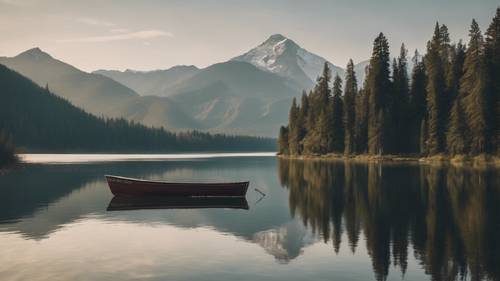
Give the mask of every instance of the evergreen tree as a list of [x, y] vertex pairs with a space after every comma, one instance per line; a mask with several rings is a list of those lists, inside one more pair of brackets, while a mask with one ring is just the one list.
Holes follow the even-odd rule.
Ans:
[[418, 51], [416, 49], [413, 60], [414, 66], [412, 71], [412, 75], [410, 91], [409, 121], [410, 120], [408, 125], [410, 130], [410, 152], [423, 153], [420, 149], [421, 145], [420, 142], [425, 143], [426, 140], [421, 140], [421, 125], [426, 113], [426, 80], [425, 67], [423, 62], [420, 58]]
[[318, 78], [318, 82], [315, 89], [316, 94], [317, 98], [317, 105], [316, 103], [317, 108], [321, 111], [325, 111], [328, 107], [329, 102], [330, 98], [330, 92], [329, 85], [331, 78], [331, 71], [328, 65], [325, 61], [322, 75]]
[[427, 54], [425, 58], [425, 63], [427, 75], [427, 124], [428, 128], [426, 129], [428, 137], [425, 144], [427, 146], [426, 151], [430, 154], [435, 154], [443, 152], [444, 146], [445, 119], [447, 115], [446, 116], [445, 80], [445, 76], [444, 63], [442, 57], [442, 44], [443, 40], [442, 35], [442, 31], [438, 23], [436, 23], [433, 39], [427, 44]]
[[489, 80], [491, 87], [492, 95], [489, 110], [493, 117], [492, 121], [492, 147], [496, 148], [496, 152], [500, 155], [500, 77], [500, 7], [496, 9], [496, 14], [486, 32], [485, 45], [485, 56], [487, 59], [487, 68]]
[[355, 106], [357, 91], [358, 93], [356, 76], [354, 70], [354, 65], [352, 59], [350, 59], [347, 65], [346, 75], [345, 79], [344, 102], [344, 117], [345, 135], [344, 152], [347, 156], [355, 152], [355, 119], [356, 115]]
[[330, 104], [331, 104], [329, 84], [331, 77], [331, 73], [328, 64], [325, 62], [322, 75], [317, 79], [317, 83], [313, 91], [309, 96], [309, 110], [307, 134], [304, 139], [304, 151], [311, 153], [326, 153], [331, 151], [332, 141], [332, 112]]
[[489, 93], [486, 66], [484, 60], [484, 43], [482, 35], [477, 23], [474, 19], [471, 24], [470, 35], [470, 39], [465, 57], [464, 68], [464, 73], [460, 82], [460, 88], [459, 93], [464, 101], [467, 124], [467, 129], [470, 134], [470, 152], [474, 154], [487, 152], [488, 142], [490, 135], [490, 125], [487, 105], [489, 101]]
[[389, 94], [391, 89], [390, 73], [389, 66], [389, 46], [386, 38], [381, 32], [374, 42], [373, 47], [373, 52], [370, 61], [368, 76], [368, 83], [367, 88], [369, 96], [368, 123], [368, 152], [371, 154], [384, 154], [390, 152], [390, 138], [388, 134], [391, 131], [390, 126], [390, 110], [391, 102]]
[[452, 105], [454, 105], [456, 97], [458, 96], [459, 86], [459, 82], [463, 74], [463, 66], [465, 58], [465, 46], [460, 39], [458, 44], [452, 46], [451, 51], [450, 58], [451, 56], [450, 70], [447, 74], [446, 81], [446, 90], [449, 103], [447, 108], [451, 109]]
[[355, 146], [355, 152], [358, 154], [364, 154], [368, 152], [368, 98], [369, 96], [365, 88], [359, 90], [358, 94], [355, 100], [355, 139], [356, 137]]
[[392, 115], [394, 127], [399, 136], [394, 139], [394, 148], [397, 153], [405, 153], [409, 151], [409, 135], [410, 133], [408, 124], [409, 120], [409, 81], [407, 69], [408, 65], [407, 58], [407, 51], [404, 44], [402, 43], [399, 57], [393, 64], [393, 113]]
[[292, 101], [292, 105], [290, 109], [289, 116], [289, 130], [288, 137], [289, 153], [293, 155], [295, 155], [300, 154], [299, 143], [299, 122], [298, 124], [299, 118], [299, 108], [297, 107], [296, 98], [294, 97]]
[[344, 136], [343, 109], [342, 90], [342, 81], [340, 77], [336, 74], [333, 85], [332, 108], [332, 122], [329, 128], [332, 132], [331, 145], [331, 151], [338, 153], [344, 153]]
[[465, 154], [467, 146], [465, 142], [466, 140], [466, 133], [465, 118], [460, 97], [461, 96], [457, 96], [452, 107], [450, 114], [449, 126], [446, 137], [447, 148], [448, 152], [452, 155], [461, 154]]
[[288, 134], [288, 127], [282, 126], [280, 128], [278, 141], [279, 153], [282, 154], [289, 154]]

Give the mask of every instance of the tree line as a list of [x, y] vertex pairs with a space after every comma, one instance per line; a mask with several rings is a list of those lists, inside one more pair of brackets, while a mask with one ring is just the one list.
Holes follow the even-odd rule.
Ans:
[[9, 136], [8, 146], [3, 144], [0, 138], [0, 158], [4, 157], [1, 151], [12, 151], [12, 142], [18, 149], [36, 152], [86, 152], [90, 151], [99, 152], [168, 152], [203, 151], [274, 151], [276, 147], [276, 140], [268, 138], [219, 134], [212, 134], [196, 131], [176, 133], [160, 128], [147, 127], [141, 124], [123, 119], [97, 117], [74, 106], [66, 100], [51, 93], [48, 86], [44, 88], [40, 87], [28, 79], [0, 64], [0, 131]]
[[391, 61], [388, 40], [382, 32], [374, 39], [373, 50], [362, 86], [357, 82], [352, 59], [348, 63], [344, 81], [337, 74], [333, 79], [327, 63], [313, 90], [303, 93], [299, 104], [294, 97], [289, 114], [289, 124], [280, 128], [278, 144], [280, 154], [300, 155], [333, 153], [349, 155], [360, 154], [416, 154], [426, 156], [441, 154], [458, 155], [500, 154], [500, 7], [484, 35], [474, 19], [471, 24], [468, 44], [451, 42], [447, 26], [436, 23], [432, 38], [427, 44], [426, 54], [422, 57], [416, 50], [413, 59], [413, 68], [408, 75], [409, 55], [404, 43], [400, 49], [399, 56]]

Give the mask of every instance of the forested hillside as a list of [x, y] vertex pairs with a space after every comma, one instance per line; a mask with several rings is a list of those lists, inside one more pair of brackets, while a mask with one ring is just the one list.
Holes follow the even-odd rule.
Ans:
[[49, 87], [41, 88], [30, 80], [0, 64], [0, 129], [11, 134], [13, 143], [19, 148], [30, 151], [71, 152], [86, 151], [127, 152], [166, 152], [189, 151], [274, 151], [276, 142], [272, 139], [252, 137], [217, 135], [197, 132], [181, 133], [177, 134], [169, 132], [161, 128], [152, 128], [122, 119], [107, 119], [92, 115], [74, 106], [64, 99], [51, 93]]
[[357, 80], [352, 60], [347, 66], [344, 87], [340, 76], [333, 77], [333, 88], [328, 88], [331, 77], [329, 66], [325, 64], [324, 71], [313, 90], [302, 95], [300, 105], [294, 99], [289, 115], [289, 124], [279, 130], [279, 149], [281, 154], [303, 155], [335, 153], [348, 155], [361, 154], [377, 155], [388, 154], [411, 154], [429, 156], [441, 154], [460, 155], [500, 154], [500, 9], [499, 7], [484, 36], [473, 19], [469, 32], [469, 39], [466, 45], [460, 41], [452, 44], [447, 26], [436, 23], [432, 39], [427, 44], [427, 52], [422, 58], [416, 50], [411, 75], [406, 71], [408, 63], [408, 52], [403, 43], [398, 57], [391, 64], [388, 40], [381, 32], [373, 44], [373, 52], [361, 86]]

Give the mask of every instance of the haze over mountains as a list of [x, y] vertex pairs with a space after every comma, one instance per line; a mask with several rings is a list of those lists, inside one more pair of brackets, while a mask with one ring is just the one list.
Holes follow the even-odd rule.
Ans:
[[[37, 47], [10, 58], [0, 57], [0, 63], [28, 77], [41, 86], [48, 86], [51, 91], [90, 113], [112, 117], [122, 117], [156, 127], [162, 126], [171, 130], [187, 130], [194, 129], [215, 132], [276, 137], [279, 126], [285, 124], [292, 98], [300, 96], [303, 89], [309, 90], [321, 72], [325, 61], [329, 64], [333, 73], [344, 77], [344, 69], [329, 62], [325, 59], [302, 48], [293, 41], [279, 34], [274, 34], [261, 44], [238, 57], [200, 69], [194, 66], [175, 66], [167, 70], [137, 71], [98, 70], [92, 73], [87, 73], [54, 58]], [[356, 66], [358, 78], [362, 79], [366, 62], [362, 62]]]

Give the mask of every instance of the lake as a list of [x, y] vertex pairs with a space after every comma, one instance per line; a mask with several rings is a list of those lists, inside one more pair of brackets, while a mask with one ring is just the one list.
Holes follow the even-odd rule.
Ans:
[[[23, 159], [30, 162], [0, 175], [0, 280], [308, 280], [500, 280], [500, 171], [492, 169], [468, 169], [452, 167], [435, 167], [408, 163], [390, 164], [279, 160], [268, 153], [259, 154], [161, 155], [24, 155]], [[104, 174], [172, 181], [228, 181], [251, 180], [246, 200], [249, 209], [235, 207], [198, 209], [147, 209], [113, 210], [113, 198], [104, 179]], [[255, 188], [263, 192], [263, 197]]]

